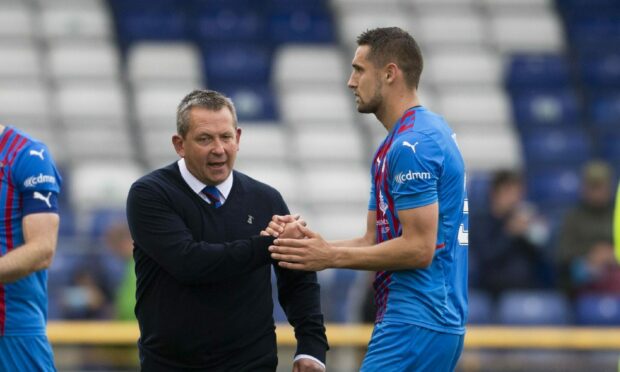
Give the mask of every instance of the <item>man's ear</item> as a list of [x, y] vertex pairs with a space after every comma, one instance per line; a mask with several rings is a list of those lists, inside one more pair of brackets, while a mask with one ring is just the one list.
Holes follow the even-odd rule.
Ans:
[[390, 63], [386, 65], [384, 73], [384, 76], [387, 83], [391, 83], [394, 82], [398, 72], [398, 68], [395, 63]]
[[180, 157], [184, 157], [185, 156], [184, 145], [184, 141], [182, 137], [178, 134], [174, 134], [172, 137], [172, 142], [175, 149], [175, 150]]

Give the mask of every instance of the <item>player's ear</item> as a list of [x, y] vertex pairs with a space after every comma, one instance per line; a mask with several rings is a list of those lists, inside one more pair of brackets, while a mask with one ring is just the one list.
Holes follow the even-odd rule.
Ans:
[[395, 63], [390, 63], [385, 66], [384, 73], [384, 77], [386, 82], [391, 83], [395, 80], [398, 70], [398, 68]]

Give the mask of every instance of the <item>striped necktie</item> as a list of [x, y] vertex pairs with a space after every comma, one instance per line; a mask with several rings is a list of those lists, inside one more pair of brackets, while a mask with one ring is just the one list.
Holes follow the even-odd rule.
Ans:
[[214, 186], [210, 185], [203, 188], [202, 192], [207, 198], [215, 208], [219, 208], [222, 204], [220, 191]]

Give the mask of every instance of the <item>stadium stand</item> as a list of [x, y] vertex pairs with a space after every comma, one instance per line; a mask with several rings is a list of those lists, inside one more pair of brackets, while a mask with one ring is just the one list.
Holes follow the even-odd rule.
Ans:
[[[363, 0], [301, 1], [269, 0], [262, 3], [249, 0], [103, 0], [9, 1], [0, 1], [0, 122], [19, 126], [49, 144], [65, 175], [67, 196], [63, 204], [60, 251], [72, 252], [56, 262], [50, 276], [59, 275], [71, 257], [94, 248], [90, 232], [97, 229], [100, 214], [123, 212], [127, 188], [141, 173], [177, 159], [169, 140], [174, 132], [176, 104], [189, 90], [202, 87], [218, 89], [234, 98], [243, 132], [238, 166], [241, 170], [280, 189], [294, 212], [299, 211], [324, 237], [338, 239], [362, 233], [370, 179], [367, 168], [373, 149], [385, 133], [374, 117], [356, 114], [346, 83], [356, 35], [370, 27], [396, 25], [411, 31], [419, 40], [427, 61], [421, 87], [422, 103], [445, 116], [456, 131], [468, 168], [468, 187], [472, 206], [486, 201], [490, 171], [502, 168], [522, 168], [527, 178], [528, 196], [555, 225], [566, 208], [578, 199], [580, 165], [596, 157], [607, 159], [620, 172], [620, 132], [617, 127], [620, 110], [620, 4], [613, 0]], [[496, 302], [474, 289], [470, 296], [470, 323], [619, 325], [617, 297], [582, 297], [571, 303], [556, 292], [507, 294]], [[352, 296], [345, 295], [360, 283], [340, 270], [324, 280], [327, 321], [349, 322], [355, 319]], [[65, 281], [60, 280], [49, 282], [53, 294]], [[62, 317], [58, 309], [49, 316]]]

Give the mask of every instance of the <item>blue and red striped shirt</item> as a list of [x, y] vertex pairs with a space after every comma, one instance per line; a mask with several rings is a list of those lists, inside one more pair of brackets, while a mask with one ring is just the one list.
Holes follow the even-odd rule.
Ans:
[[372, 182], [369, 210], [376, 211], [376, 237], [378, 243], [402, 236], [402, 230], [397, 211], [420, 207], [437, 202], [439, 209], [438, 232], [434, 257], [432, 263], [428, 268], [377, 272], [374, 283], [377, 312], [376, 322], [389, 321], [412, 324], [442, 332], [463, 334], [467, 313], [467, 295], [468, 207], [465, 186], [465, 166], [453, 132], [442, 118], [419, 105], [407, 110], [391, 130], [376, 152], [371, 169]]
[[[3, 256], [24, 244], [22, 220], [27, 214], [47, 212], [57, 213], [56, 197], [60, 189], [61, 179], [47, 147], [42, 143], [13, 127], [5, 127], [0, 136], [0, 203], [2, 210], [0, 217], [0, 256]], [[0, 284], [0, 335], [44, 335], [47, 315], [47, 270], [41, 270], [11, 283]]]

